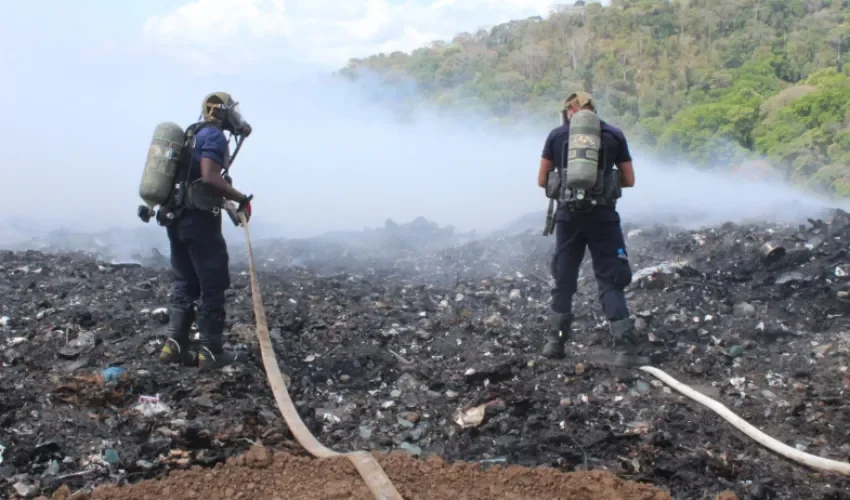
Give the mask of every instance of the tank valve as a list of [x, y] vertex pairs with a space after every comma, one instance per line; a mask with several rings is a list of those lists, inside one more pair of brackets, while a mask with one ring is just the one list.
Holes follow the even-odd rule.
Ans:
[[156, 212], [152, 209], [143, 205], [138, 206], [137, 215], [143, 222], [147, 223], [150, 221], [151, 217], [155, 216]]

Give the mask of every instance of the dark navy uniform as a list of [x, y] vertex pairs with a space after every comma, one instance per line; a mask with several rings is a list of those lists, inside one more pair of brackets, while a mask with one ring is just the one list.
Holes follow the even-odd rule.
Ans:
[[[167, 340], [160, 353], [160, 360], [165, 363], [180, 363], [198, 366], [202, 369], [222, 367], [241, 359], [241, 354], [224, 350], [223, 339], [226, 318], [225, 303], [225, 292], [231, 285], [227, 246], [222, 233], [222, 213], [226, 199], [239, 202], [234, 219], [247, 222], [251, 215], [251, 195], [246, 195], [235, 189], [227, 172], [244, 139], [253, 130], [243, 118], [238, 104], [227, 92], [214, 92], [203, 98], [200, 119], [186, 130], [185, 140], [188, 147], [181, 152], [177, 183], [178, 187], [164, 206], [157, 213], [157, 221], [166, 226], [170, 245], [173, 276], [173, 289]], [[197, 323], [202, 347], [196, 352], [190, 349], [190, 331], [196, 315], [196, 303], [199, 299], [201, 303]], [[237, 149], [231, 157], [226, 131], [237, 138]], [[209, 172], [202, 172], [201, 164], [209, 168]]]
[[[613, 321], [629, 318], [629, 312], [623, 290], [631, 281], [632, 274], [620, 222], [620, 216], [614, 207], [598, 206], [588, 211], [572, 211], [568, 205], [561, 204], [555, 214], [556, 248], [551, 265], [551, 272], [557, 284], [552, 291], [552, 308], [554, 312], [562, 314], [572, 313], [572, 299], [576, 292], [579, 269], [587, 248], [590, 253], [599, 290], [599, 298], [606, 318]], [[603, 175], [610, 175], [615, 165], [632, 160], [626, 138], [621, 130], [602, 121], [602, 158], [605, 163]], [[569, 124], [565, 124], [551, 131], [544, 145], [542, 157], [551, 161], [556, 167], [563, 164], [563, 156], [569, 135]]]
[[[208, 158], [221, 165], [227, 165], [229, 161], [229, 148], [227, 139], [220, 127], [208, 124], [197, 130], [184, 191], [182, 208], [166, 227], [170, 245], [173, 285], [169, 336], [159, 357], [162, 361], [168, 363], [174, 362], [205, 367], [233, 363], [238, 355], [223, 350], [223, 334], [226, 316], [225, 305], [225, 293], [231, 284], [229, 269], [229, 257], [225, 240], [223, 236], [221, 209], [217, 206], [200, 208], [187, 201], [193, 186], [198, 188], [197, 192], [205, 188], [198, 184], [201, 174], [201, 158]], [[196, 318], [196, 303], [200, 299], [200, 308], [197, 315], [198, 328], [201, 338], [201, 350], [197, 352], [190, 349], [190, 329]]]
[[[187, 307], [201, 298], [201, 313], [205, 315], [224, 315], [225, 291], [230, 287], [229, 258], [226, 244], [222, 231], [222, 219], [220, 211], [216, 212], [193, 210], [185, 210], [167, 229], [171, 252], [171, 263], [174, 277], [172, 301], [176, 307]], [[201, 177], [200, 164], [201, 158], [209, 158], [221, 165], [225, 165], [229, 154], [228, 142], [222, 130], [216, 127], [206, 127], [197, 132], [188, 179], [189, 184], [196, 181]]]
[[[614, 357], [606, 361], [619, 366], [629, 366], [648, 363], [650, 359], [640, 355], [634, 327], [625, 298], [624, 288], [632, 281], [632, 272], [616, 206], [616, 202], [620, 195], [620, 177], [614, 166], [632, 161], [626, 137], [620, 129], [599, 120], [600, 143], [597, 159], [598, 178], [603, 180], [591, 192], [563, 191], [558, 195], [559, 206], [554, 216], [556, 246], [551, 265], [555, 286], [552, 291], [552, 318], [547, 340], [543, 350], [544, 357], [560, 358], [565, 356], [564, 345], [570, 334], [573, 319], [572, 302], [577, 289], [579, 270], [587, 248], [590, 253], [599, 293], [599, 298], [613, 337], [616, 352]], [[569, 118], [580, 109], [595, 111], [591, 96], [583, 92], [577, 92], [566, 99], [563, 112], [566, 123], [550, 132], [542, 151], [541, 170], [547, 164], [554, 169], [549, 175], [561, 175], [565, 169], [569, 173], [570, 164], [567, 158], [570, 131]], [[588, 129], [583, 128], [581, 135], [585, 137]]]

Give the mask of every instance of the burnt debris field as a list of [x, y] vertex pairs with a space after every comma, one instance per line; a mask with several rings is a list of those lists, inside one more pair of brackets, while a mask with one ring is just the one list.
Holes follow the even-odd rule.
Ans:
[[[596, 366], [587, 355], [609, 343], [589, 262], [585, 262], [576, 303], [577, 318], [567, 360], [553, 361], [540, 357], [548, 312], [550, 239], [536, 230], [476, 239], [421, 221], [384, 227], [361, 245], [344, 240], [256, 241], [255, 252], [272, 339], [299, 413], [318, 439], [335, 450], [395, 450], [423, 461], [381, 462], [410, 498], [440, 498], [405, 484], [403, 467], [437, 467], [429, 456], [470, 463], [486, 475], [513, 466], [549, 466], [562, 471], [607, 471], [625, 480], [654, 485], [678, 499], [708, 499], [728, 489], [742, 499], [850, 499], [850, 479], [806, 469], [772, 454], [711, 412], [642, 372]], [[244, 245], [231, 245], [233, 284], [230, 294], [228, 343], [251, 353], [253, 362], [208, 375], [189, 368], [160, 366], [157, 359], [168, 317], [169, 275], [161, 266], [116, 263], [80, 254], [4, 251], [0, 258], [0, 497], [34, 498], [162, 477], [169, 471], [221, 464], [259, 444], [288, 453], [274, 463], [297, 463], [305, 476], [304, 451], [294, 442], [275, 405], [257, 351]], [[777, 440], [817, 456], [850, 460], [848, 385], [850, 381], [850, 214], [837, 210], [801, 225], [726, 225], [693, 231], [657, 227], [626, 227], [635, 277], [628, 296], [642, 334], [666, 355], [656, 366], [722, 403]], [[605, 477], [620, 493], [597, 493], [594, 498], [662, 498], [657, 491]], [[121, 498], [114, 490], [99, 489], [94, 498]], [[547, 492], [505, 498], [556, 498]], [[480, 471], [478, 491], [493, 480]], [[781, 249], [766, 257], [765, 242]], [[493, 494], [469, 495], [464, 498], [502, 498]]]

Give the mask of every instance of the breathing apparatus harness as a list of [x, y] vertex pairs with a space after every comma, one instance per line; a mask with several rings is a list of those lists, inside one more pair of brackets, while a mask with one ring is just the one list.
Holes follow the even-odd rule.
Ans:
[[611, 189], [609, 175], [614, 174], [613, 170], [608, 176], [605, 171], [606, 159], [604, 146], [599, 148], [598, 155], [597, 180], [595, 186], [589, 190], [580, 190], [568, 187], [563, 180], [568, 166], [568, 143], [563, 143], [562, 164], [556, 168], [558, 176], [561, 180], [562, 189], [558, 200], [559, 204], [565, 204], [572, 212], [588, 212], [599, 206], [616, 207], [616, 199], [620, 196], [615, 196]]
[[[572, 212], [589, 212], [597, 207], [604, 206], [615, 208], [617, 200], [621, 195], [621, 190], [617, 173], [614, 169], [606, 172], [606, 150], [603, 139], [605, 133], [604, 129], [600, 129], [599, 140], [599, 149], [586, 149], [582, 152], [585, 158], [592, 160], [594, 153], [597, 157], [597, 175], [595, 184], [590, 190], [581, 190], [570, 188], [566, 183], [568, 163], [573, 153], [570, 149], [568, 140], [562, 144], [561, 163], [548, 173], [545, 191], [549, 201], [543, 236], [548, 236], [554, 232], [554, 213], [564, 205]], [[561, 111], [562, 126], [569, 124], [570, 120], [567, 115], [567, 109]], [[599, 120], [601, 127], [605, 122]]]
[[[168, 226], [174, 220], [180, 217], [185, 210], [207, 211], [215, 215], [220, 214], [223, 203], [221, 196], [215, 193], [199, 179], [189, 182], [197, 133], [204, 128], [211, 127], [219, 128], [230, 133], [230, 138], [236, 138], [234, 152], [226, 157], [222, 166], [222, 175], [226, 182], [232, 185], [232, 180], [229, 171], [245, 140], [251, 131], [250, 125], [242, 118], [238, 103], [229, 98], [227, 103], [212, 106], [209, 115], [201, 114], [198, 121], [187, 128], [184, 138], [184, 147], [181, 154], [177, 176], [179, 180], [174, 191], [172, 191], [171, 199], [158, 210], [156, 216], [157, 223], [162, 226]], [[228, 212], [232, 220], [234, 215]], [[253, 197], [249, 196], [247, 202]]]

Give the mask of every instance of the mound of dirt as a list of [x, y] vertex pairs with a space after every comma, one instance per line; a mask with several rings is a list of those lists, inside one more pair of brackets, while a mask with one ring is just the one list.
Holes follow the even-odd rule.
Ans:
[[[181, 500], [196, 498], [223, 500], [246, 498], [261, 500], [328, 500], [335, 499], [370, 500], [374, 498], [352, 464], [347, 459], [339, 458], [317, 460], [279, 452], [273, 454], [262, 447], [254, 447], [246, 454], [212, 470], [196, 467], [188, 471], [175, 472], [166, 479], [148, 481], [124, 487], [109, 486], [96, 489], [90, 500]], [[399, 492], [406, 500], [537, 500], [541, 499], [600, 500], [670, 500], [672, 496], [658, 488], [620, 479], [607, 472], [584, 472], [562, 473], [549, 468], [502, 467], [495, 466], [485, 470], [479, 465], [464, 463], [449, 464], [436, 457], [425, 460], [417, 460], [407, 455], [393, 454], [383, 456], [375, 454]]]

